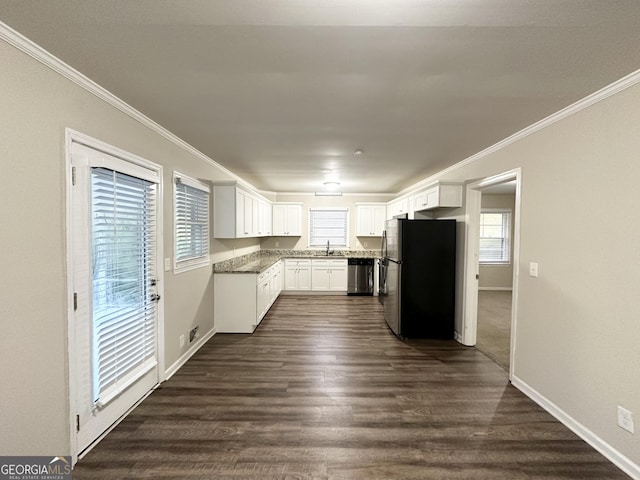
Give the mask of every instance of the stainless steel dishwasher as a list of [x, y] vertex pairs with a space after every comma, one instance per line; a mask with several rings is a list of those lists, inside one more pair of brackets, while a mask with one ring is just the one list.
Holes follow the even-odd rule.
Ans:
[[374, 291], [374, 258], [348, 258], [348, 271], [347, 294], [350, 295], [373, 295]]

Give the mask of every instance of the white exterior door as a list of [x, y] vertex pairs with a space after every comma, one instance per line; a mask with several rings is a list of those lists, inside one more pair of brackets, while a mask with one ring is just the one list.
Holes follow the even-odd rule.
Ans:
[[76, 453], [84, 451], [154, 387], [159, 382], [158, 353], [158, 289], [156, 273], [158, 194], [161, 172], [104, 153], [74, 142], [70, 145], [74, 184], [71, 188], [71, 217], [74, 306], [73, 319], [73, 387], [75, 407]]

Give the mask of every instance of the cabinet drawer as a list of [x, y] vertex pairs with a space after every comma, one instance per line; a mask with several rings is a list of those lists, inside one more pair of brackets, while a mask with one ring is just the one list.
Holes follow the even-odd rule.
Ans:
[[311, 266], [311, 260], [301, 259], [285, 259], [285, 266], [287, 267], [296, 266], [300, 267], [304, 266], [308, 267]]

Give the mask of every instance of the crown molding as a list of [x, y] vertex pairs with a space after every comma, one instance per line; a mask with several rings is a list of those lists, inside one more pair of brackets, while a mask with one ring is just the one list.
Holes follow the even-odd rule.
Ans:
[[521, 130], [485, 149], [410, 186], [400, 191], [396, 195], [400, 197], [408, 195], [437, 181], [449, 173], [481, 159], [552, 125], [620, 92], [640, 83], [640, 69], [631, 73], [578, 101]]
[[122, 100], [83, 74], [61, 60], [31, 40], [4, 23], [0, 21], [0, 38], [6, 42], [87, 91], [166, 139], [207, 164], [219, 169], [239, 183], [258, 192], [257, 188], [228, 169], [215, 161], [145, 115]]

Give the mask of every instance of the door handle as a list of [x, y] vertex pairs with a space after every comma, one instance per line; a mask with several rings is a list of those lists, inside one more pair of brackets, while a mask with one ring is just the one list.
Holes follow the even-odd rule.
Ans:
[[152, 294], [150, 298], [152, 302], [153, 301], [157, 301], [156, 302], [160, 300], [161, 296], [158, 294]]

